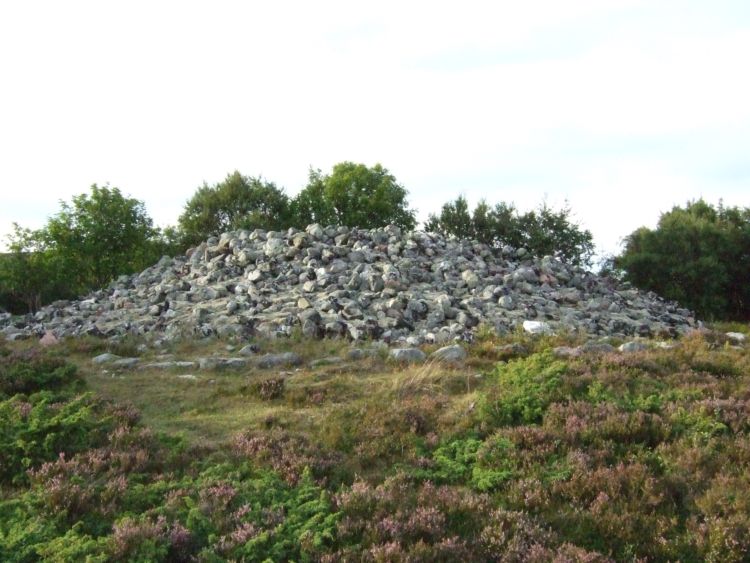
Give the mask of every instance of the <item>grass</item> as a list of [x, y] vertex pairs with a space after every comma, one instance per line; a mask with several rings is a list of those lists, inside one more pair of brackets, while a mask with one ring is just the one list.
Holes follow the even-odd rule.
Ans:
[[[296, 337], [256, 341], [261, 354], [294, 351], [304, 358], [304, 364], [298, 368], [274, 370], [245, 369], [215, 372], [194, 370], [137, 370], [116, 372], [90, 363], [91, 356], [106, 350], [116, 353], [135, 352], [139, 343], [132, 340], [111, 345], [90, 338], [63, 343], [60, 352], [77, 363], [92, 390], [104, 398], [132, 404], [141, 412], [143, 422], [157, 431], [184, 437], [193, 443], [225, 444], [238, 432], [268, 428], [269, 422], [310, 435], [319, 433], [327, 420], [353, 408], [364, 407], [377, 400], [388, 406], [413, 400], [417, 397], [440, 397], [444, 402], [443, 416], [448, 424], [458, 424], [488, 386], [488, 376], [499, 362], [512, 361], [518, 355], [508, 352], [508, 345], [515, 345], [526, 356], [558, 346], [574, 346], [585, 341], [580, 335], [532, 337], [521, 332], [500, 337], [486, 333], [470, 347], [468, 359], [460, 367], [429, 361], [420, 365], [398, 366], [387, 361], [379, 354], [361, 360], [310, 368], [308, 362], [318, 358], [333, 356], [345, 357], [350, 345], [342, 340], [313, 341]], [[676, 351], [658, 350], [630, 356], [627, 365], [617, 365], [618, 372], [635, 377], [643, 371], [656, 374], [680, 359], [694, 371], [720, 377], [734, 377], [749, 364], [743, 352], [714, 346], [711, 339], [692, 337], [683, 340], [683, 345]], [[152, 349], [140, 356], [144, 364], [164, 354], [179, 360], [210, 356], [230, 356], [229, 345], [236, 351], [246, 343], [229, 343], [214, 339], [179, 341], [161, 349]], [[284, 380], [283, 397], [264, 401], [251, 391], [253, 383], [281, 374]], [[195, 380], [177, 377], [186, 374], [195, 375]], [[425, 348], [429, 354], [436, 346]], [[34, 346], [27, 342], [20, 346]]]
[[[347, 342], [331, 340], [298, 342], [276, 339], [257, 342], [261, 354], [293, 351], [302, 356], [305, 362], [302, 367], [265, 370], [250, 367], [240, 370], [204, 371], [192, 369], [114, 371], [110, 368], [91, 364], [90, 357], [106, 349], [94, 343], [71, 342], [62, 345], [71, 352], [68, 357], [78, 364], [90, 388], [102, 398], [132, 404], [140, 411], [143, 422], [154, 430], [184, 437], [194, 443], [223, 444], [242, 431], [265, 428], [270, 420], [285, 427], [307, 432], [337, 409], [364, 400], [390, 385], [399, 372], [397, 367], [388, 365], [378, 355], [358, 361], [308, 368], [309, 362], [315, 358], [344, 355], [349, 346]], [[186, 360], [209, 356], [230, 356], [226, 342], [210, 340], [178, 342], [163, 350], [153, 350], [141, 356], [143, 364], [162, 359], [160, 355], [167, 353], [171, 359]], [[263, 400], [252, 394], [253, 383], [281, 375], [285, 381], [283, 396], [273, 400]], [[243, 345], [238, 343], [233, 345], [236, 351]], [[179, 377], [190, 374], [196, 379]]]
[[[675, 342], [673, 349], [654, 348], [638, 353], [597, 353], [574, 358], [557, 358], [551, 350], [584, 342], [580, 334], [533, 338], [520, 333], [499, 337], [484, 330], [477, 342], [467, 346], [468, 358], [461, 366], [431, 361], [414, 365], [396, 365], [383, 354], [311, 368], [311, 360], [330, 356], [345, 357], [350, 343], [334, 340], [310, 341], [299, 338], [256, 341], [260, 354], [293, 350], [305, 359], [301, 367], [264, 370], [251, 367], [224, 371], [182, 370], [116, 370], [91, 363], [92, 356], [108, 350], [125, 355], [143, 348], [134, 340], [113, 345], [89, 339], [64, 342], [48, 352], [74, 362], [95, 395], [137, 407], [144, 426], [211, 453], [235, 468], [248, 460], [294, 484], [308, 468], [342, 512], [331, 560], [361, 560], [364, 553], [381, 553], [383, 561], [409, 557], [382, 555], [396, 549], [411, 550], [412, 560], [496, 560], [482, 553], [524, 553], [533, 547], [543, 560], [551, 560], [558, 549], [569, 549], [568, 560], [592, 560], [588, 549], [621, 560], [746, 560], [750, 549], [750, 495], [747, 488], [750, 463], [750, 348], [734, 348], [721, 334], [695, 334]], [[140, 353], [144, 364], [166, 355], [176, 360], [233, 355], [244, 343], [210, 340], [181, 342]], [[22, 399], [12, 399], [5, 415], [22, 430]], [[161, 514], [175, 508], [156, 493], [147, 498]], [[34, 348], [34, 342], [12, 344], [13, 350]], [[222, 471], [206, 456], [207, 471]]]

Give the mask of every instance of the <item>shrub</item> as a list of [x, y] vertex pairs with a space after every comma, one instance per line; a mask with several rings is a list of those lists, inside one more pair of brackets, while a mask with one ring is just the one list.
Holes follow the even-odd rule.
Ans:
[[36, 348], [27, 350], [14, 351], [6, 356], [0, 364], [0, 396], [4, 394], [9, 396], [18, 393], [28, 394], [45, 389], [58, 389], [62, 387], [79, 381], [76, 366], [61, 359], [52, 357]]
[[288, 433], [281, 430], [275, 430], [269, 433], [247, 432], [235, 436], [232, 445], [232, 452], [240, 459], [251, 459], [259, 464], [266, 465], [278, 473], [283, 479], [292, 484], [297, 483], [306, 469], [310, 470], [314, 476], [321, 478], [332, 475], [341, 463], [341, 456], [331, 452], [322, 452], [320, 447], [310, 443], [305, 437]]
[[53, 460], [62, 454], [78, 452], [102, 444], [113, 425], [113, 419], [88, 395], [82, 395], [65, 402], [57, 403], [49, 392], [40, 392], [26, 399], [19, 395], [0, 403], [0, 425], [3, 429], [0, 439], [0, 483], [10, 483], [21, 484], [27, 482], [26, 470], [33, 468], [45, 461]]
[[494, 374], [498, 386], [489, 393], [482, 407], [482, 414], [494, 424], [499, 425], [540, 422], [543, 414], [548, 405], [563, 396], [562, 378], [569, 370], [568, 365], [563, 361], [555, 359], [550, 352], [543, 352], [521, 359], [498, 365]]
[[264, 379], [251, 386], [252, 392], [257, 395], [260, 399], [268, 401], [278, 399], [283, 397], [285, 389], [285, 377], [273, 377]]

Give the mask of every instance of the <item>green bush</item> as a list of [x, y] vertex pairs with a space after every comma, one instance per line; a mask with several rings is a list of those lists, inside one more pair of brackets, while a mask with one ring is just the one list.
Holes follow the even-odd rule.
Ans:
[[103, 443], [107, 433], [113, 428], [113, 418], [103, 412], [90, 395], [82, 395], [61, 403], [53, 393], [45, 391], [27, 397], [17, 395], [10, 399], [0, 402], [0, 426], [3, 430], [0, 440], [0, 483], [24, 484], [28, 481], [27, 470], [38, 467], [42, 462], [54, 460], [59, 456], [85, 450]]
[[670, 211], [661, 215], [656, 230], [642, 227], [625, 238], [625, 251], [613, 261], [615, 266], [624, 272], [624, 277], [640, 288], [654, 291], [666, 298], [675, 300], [704, 318], [746, 320], [750, 317], [750, 286], [747, 282], [750, 276], [750, 208], [725, 207], [720, 203], [717, 208], [702, 200], [687, 203], [684, 208], [676, 206]]
[[45, 389], [51, 390], [60, 388], [80, 381], [76, 366], [62, 359], [52, 357], [37, 349], [15, 351], [5, 356], [0, 364], [0, 398], [2, 395], [11, 396], [17, 393], [31, 393]]
[[524, 424], [540, 422], [547, 405], [563, 397], [562, 378], [570, 370], [565, 361], [555, 359], [551, 352], [547, 351], [506, 363], [498, 364], [493, 375], [497, 384], [488, 394], [482, 405], [481, 412], [494, 425]]

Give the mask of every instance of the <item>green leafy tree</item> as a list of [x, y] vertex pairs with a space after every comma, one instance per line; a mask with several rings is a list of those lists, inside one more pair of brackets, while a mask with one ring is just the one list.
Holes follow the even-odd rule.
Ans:
[[119, 275], [136, 272], [152, 264], [159, 256], [161, 250], [160, 235], [146, 211], [143, 202], [123, 195], [118, 188], [100, 187], [94, 184], [89, 194], [74, 196], [71, 204], [61, 202], [61, 211], [48, 220], [47, 224], [38, 234], [44, 244], [66, 268], [70, 281], [69, 285], [74, 292], [80, 292], [103, 286]]
[[614, 260], [615, 267], [622, 271], [626, 280], [641, 288], [654, 291], [667, 298], [675, 300], [707, 318], [750, 319], [750, 244], [750, 209], [726, 208], [720, 203], [718, 207], [714, 207], [702, 200], [687, 203], [684, 208], [676, 207], [661, 216], [656, 229], [640, 228], [625, 238], [624, 252]]
[[310, 170], [308, 184], [293, 201], [293, 213], [298, 227], [315, 222], [327, 225], [331, 224], [365, 228], [376, 228], [394, 224], [405, 230], [411, 230], [416, 226], [415, 212], [408, 208], [407, 191], [386, 168], [377, 163], [374, 167], [349, 162], [342, 162], [334, 166], [331, 175], [325, 175], [319, 170]]
[[13, 232], [7, 239], [10, 252], [0, 257], [0, 305], [14, 313], [34, 312], [44, 303], [56, 298], [69, 297], [64, 281], [65, 270], [57, 256], [45, 243], [40, 232], [22, 228], [14, 223]]
[[[439, 216], [431, 214], [424, 227], [427, 231], [440, 233], [444, 235], [452, 235], [461, 238], [477, 238], [481, 236], [477, 231], [473, 217], [469, 209], [469, 204], [465, 197], [459, 196], [455, 201], [446, 203], [442, 207], [441, 212]], [[487, 207], [487, 203], [483, 200], [479, 203], [483, 208]], [[481, 240], [481, 242], [492, 243], [492, 238], [489, 240]]]
[[169, 231], [163, 233], [154, 226], [141, 201], [124, 196], [118, 188], [92, 186], [90, 193], [74, 196], [71, 203], [61, 202], [61, 210], [47, 221], [43, 228], [36, 230], [23, 229], [16, 224], [9, 238], [10, 252], [0, 259], [0, 280], [6, 307], [14, 312], [20, 312], [20, 307], [32, 312], [51, 300], [75, 297], [90, 290], [100, 288], [118, 276], [139, 271], [151, 265], [163, 254], [175, 250], [174, 241], [170, 239]]
[[523, 214], [518, 217], [522, 239], [522, 245], [537, 255], [556, 255], [575, 264], [590, 264], [594, 251], [593, 237], [590, 231], [581, 228], [571, 220], [571, 211], [567, 206], [559, 210], [554, 210], [544, 203], [536, 209]]
[[236, 171], [227, 176], [225, 180], [212, 186], [205, 184], [199, 188], [187, 203], [178, 221], [183, 246], [190, 246], [201, 242], [213, 235], [217, 235], [227, 231], [241, 229], [284, 229], [290, 226], [289, 200], [284, 191], [278, 188], [272, 183], [256, 178], [244, 176]]
[[455, 200], [444, 204], [439, 215], [431, 214], [425, 225], [426, 230], [459, 237], [474, 239], [489, 245], [497, 246], [507, 244], [517, 248], [522, 246], [536, 256], [555, 255], [576, 264], [590, 264], [594, 249], [592, 234], [571, 221], [571, 212], [568, 207], [555, 211], [544, 203], [535, 210], [520, 214], [512, 204], [499, 203], [492, 207], [483, 199], [471, 212], [467, 200], [461, 195]]

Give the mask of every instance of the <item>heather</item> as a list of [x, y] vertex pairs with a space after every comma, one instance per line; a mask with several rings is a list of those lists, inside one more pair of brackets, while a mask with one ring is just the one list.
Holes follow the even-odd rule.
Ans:
[[[715, 331], [666, 342], [644, 341], [649, 349], [628, 353], [605, 349], [566, 356], [560, 347], [580, 344], [576, 336], [496, 335], [482, 330], [463, 361], [402, 365], [380, 353], [336, 363], [310, 363], [315, 358], [345, 353], [350, 345], [340, 340], [283, 339], [254, 341], [260, 352], [296, 351], [304, 361], [297, 369], [222, 368], [185, 379], [180, 371], [120, 370], [91, 363], [94, 352], [139, 347], [137, 341], [110, 345], [94, 339], [70, 340], [44, 350], [32, 342], [0, 343], [0, 561], [747, 561], [750, 547], [750, 353]], [[142, 355], [212, 356], [230, 345], [226, 340], [175, 343], [169, 350], [145, 351]]]

